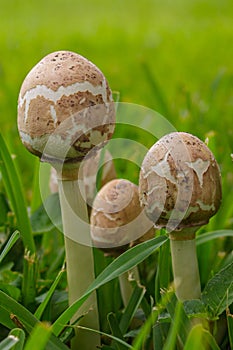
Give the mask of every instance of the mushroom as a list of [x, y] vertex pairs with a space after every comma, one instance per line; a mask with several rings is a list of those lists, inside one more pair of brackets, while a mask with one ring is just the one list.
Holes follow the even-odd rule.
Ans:
[[[66, 252], [67, 272], [70, 304], [81, 297], [94, 278], [94, 266], [88, 222], [87, 208], [82, 193], [79, 169], [82, 159], [93, 156], [92, 149], [98, 150], [111, 138], [114, 128], [115, 114], [111, 91], [104, 75], [96, 66], [85, 58], [75, 53], [67, 51], [58, 51], [45, 56], [28, 74], [22, 84], [18, 101], [18, 127], [21, 139], [26, 148], [45, 162], [49, 162], [57, 171]], [[73, 316], [73, 322], [86, 312], [80, 323], [85, 326], [95, 329], [99, 328], [96, 296], [94, 293], [79, 311]], [[87, 333], [78, 329], [72, 343], [72, 348], [92, 349], [100, 344], [100, 336], [94, 333]]]
[[206, 145], [196, 137], [190, 134], [183, 132], [174, 132], [163, 137], [150, 148], [143, 161], [140, 172], [139, 191], [140, 201], [147, 215], [155, 224], [159, 228], [166, 227], [169, 233], [171, 248], [174, 283], [177, 297], [182, 301], [190, 299], [199, 299], [201, 295], [201, 291], [195, 240], [195, 232], [203, 225], [207, 224], [210, 218], [218, 211], [221, 201], [221, 178], [218, 165], [213, 155]]
[[[94, 246], [104, 251], [105, 255], [117, 257], [131, 246], [141, 241], [152, 238], [154, 235], [154, 230], [152, 227], [152, 222], [148, 220], [140, 206], [138, 191], [138, 187], [130, 181], [123, 179], [115, 179], [103, 186], [94, 199], [90, 220], [91, 224], [91, 235]], [[119, 277], [121, 293], [124, 306], [126, 307], [130, 299], [132, 292], [132, 287], [129, 281], [129, 278], [139, 281], [139, 276], [137, 268], [136, 266], [135, 268]]]

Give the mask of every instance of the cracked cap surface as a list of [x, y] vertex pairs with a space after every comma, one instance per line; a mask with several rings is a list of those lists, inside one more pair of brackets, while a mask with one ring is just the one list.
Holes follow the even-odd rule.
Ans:
[[23, 143], [29, 151], [49, 161], [64, 161], [70, 163], [82, 160], [85, 155], [94, 147], [99, 147], [111, 137], [114, 129], [115, 114], [111, 91], [104, 75], [96, 66], [85, 58], [75, 53], [67, 51], [58, 51], [45, 56], [27, 75], [21, 87], [18, 102], [18, 128]]
[[[154, 237], [154, 228], [151, 229], [152, 224], [146, 217], [139, 203], [138, 188], [136, 185], [129, 181], [124, 179], [117, 179], [109, 182], [101, 188], [101, 189], [97, 194], [93, 203], [93, 207], [91, 215], [91, 234], [93, 242], [96, 247], [101, 248], [110, 255], [117, 255], [121, 253], [130, 246], [142, 242], [144, 237], [145, 240]], [[136, 239], [139, 239], [134, 243]]]
[[176, 229], [181, 229], [185, 227], [200, 226], [207, 223], [211, 217], [218, 211], [221, 201], [221, 177], [218, 165], [212, 153], [206, 145], [206, 144], [193, 135], [183, 132], [174, 132], [163, 137], [151, 147], [143, 161], [140, 173], [139, 189], [139, 193], [141, 205], [145, 208], [147, 216], [159, 227], [166, 227], [171, 230]]

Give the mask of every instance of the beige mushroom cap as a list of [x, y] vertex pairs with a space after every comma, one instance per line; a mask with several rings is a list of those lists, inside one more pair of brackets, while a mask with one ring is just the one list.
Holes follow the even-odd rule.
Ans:
[[[123, 179], [117, 179], [109, 182], [101, 188], [94, 200], [91, 216], [91, 234], [94, 245], [112, 255], [117, 255], [124, 251], [134, 241], [145, 233], [148, 240], [154, 236], [154, 230], [151, 230], [152, 224], [146, 217], [140, 206], [138, 191], [138, 187], [130, 181]], [[150, 229], [150, 236], [147, 234]]]
[[140, 172], [139, 193], [141, 205], [145, 208], [147, 216], [159, 227], [166, 227], [170, 230], [199, 226], [208, 223], [209, 219], [218, 211], [221, 203], [221, 177], [218, 165], [212, 153], [206, 145], [206, 144], [193, 135], [183, 132], [174, 132], [163, 137], [151, 147], [143, 161]]
[[21, 87], [18, 102], [18, 128], [22, 141], [29, 151], [46, 160], [52, 162], [61, 162], [72, 163], [82, 160], [89, 151], [95, 146], [99, 147], [112, 136], [114, 128], [115, 114], [111, 91], [107, 82], [102, 72], [92, 63], [85, 58], [75, 53], [67, 51], [58, 51], [45, 56], [27, 75]]

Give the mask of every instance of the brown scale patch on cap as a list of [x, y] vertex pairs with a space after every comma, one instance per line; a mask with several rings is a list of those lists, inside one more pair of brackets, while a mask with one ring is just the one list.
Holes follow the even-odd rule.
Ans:
[[209, 219], [218, 211], [221, 201], [221, 177], [218, 165], [213, 155], [206, 145], [196, 137], [190, 134], [182, 132], [177, 132], [165, 136], [158, 141], [148, 152], [141, 167], [139, 188], [141, 204], [145, 207], [147, 215], [158, 227], [165, 227], [168, 223], [177, 229], [185, 227], [198, 226], [208, 223]]
[[[59, 148], [59, 140], [63, 140], [67, 142], [71, 149], [64, 162], [79, 161], [88, 153], [87, 150], [97, 145], [100, 147], [111, 137], [114, 129], [115, 119], [115, 112], [114, 105], [112, 101], [111, 91], [103, 74], [95, 65], [83, 57], [73, 52], [61, 51], [50, 54], [42, 59], [29, 73], [26, 77], [23, 83], [20, 91], [18, 107], [18, 126], [20, 133], [23, 142], [30, 152], [41, 156], [44, 150], [46, 144], [51, 135], [57, 137], [52, 142], [58, 150]], [[43, 158], [55, 163], [58, 156], [56, 151], [54, 154], [50, 147], [49, 153]], [[99, 134], [95, 133], [98, 129]]]
[[[138, 193], [138, 187], [134, 184], [127, 180], [121, 179], [109, 181], [105, 186], [103, 186], [95, 198], [91, 215], [91, 235], [95, 246], [100, 248], [109, 254], [116, 255], [128, 248], [134, 240], [134, 230], [130, 230], [128, 224], [134, 221], [142, 212], [140, 205]], [[145, 237], [149, 238], [148, 232]], [[152, 238], [150, 230], [150, 238]], [[138, 240], [138, 243], [143, 240]]]
[[[27, 134], [32, 138], [41, 136], [47, 134], [52, 134], [54, 130], [54, 122], [52, 118], [50, 109], [53, 103], [41, 96], [38, 96], [37, 98], [31, 101], [26, 122], [25, 123], [23, 118], [19, 118], [18, 121], [19, 130]], [[24, 113], [25, 109], [24, 105], [22, 112]]]
[[59, 52], [54, 52], [44, 57], [29, 73], [22, 85], [21, 90], [21, 94], [22, 96], [29, 90], [39, 85], [45, 85], [49, 88], [55, 91], [62, 85], [62, 86], [66, 87], [77, 82], [77, 81], [81, 83], [85, 81], [90, 81], [95, 87], [101, 84], [103, 79], [103, 75], [101, 71], [91, 62], [79, 54], [67, 51], [57, 51]]
[[[58, 125], [71, 116], [85, 109], [90, 107], [99, 105], [103, 107], [102, 108], [103, 115], [107, 113], [107, 110], [102, 97], [101, 95], [96, 95], [96, 96], [87, 91], [83, 92], [79, 92], [75, 94], [67, 96], [63, 96], [59, 99], [54, 107], [56, 113]], [[93, 111], [92, 107], [91, 110]]]

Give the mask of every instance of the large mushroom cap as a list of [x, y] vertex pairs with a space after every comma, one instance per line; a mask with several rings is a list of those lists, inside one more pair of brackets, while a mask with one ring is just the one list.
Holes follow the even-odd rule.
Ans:
[[[93, 242], [95, 246], [101, 248], [112, 255], [116, 255], [124, 250], [134, 241], [145, 233], [145, 231], [151, 229], [152, 224], [145, 216], [140, 205], [138, 193], [138, 187], [130, 181], [123, 179], [117, 179], [109, 182], [101, 188], [94, 200], [91, 216], [91, 234]], [[150, 230], [150, 237], [146, 231], [147, 239], [153, 237], [154, 231]]]
[[92, 63], [85, 58], [75, 53], [67, 51], [60, 51], [49, 54], [45, 57], [29, 72], [24, 81], [21, 88], [18, 101], [18, 127], [22, 141], [29, 151], [52, 162], [63, 161], [70, 163], [82, 160], [91, 148], [102, 144], [111, 137], [114, 129], [114, 124], [115, 114], [111, 91], [107, 82], [102, 72]]
[[221, 201], [221, 178], [218, 165], [213, 155], [206, 144], [193, 135], [183, 132], [174, 132], [163, 137], [151, 147], [143, 161], [140, 174], [140, 178], [139, 191], [141, 204], [145, 208], [147, 216], [159, 227], [166, 227], [170, 229], [180, 229], [184, 227], [200, 226], [207, 223], [212, 216], [218, 211]]

